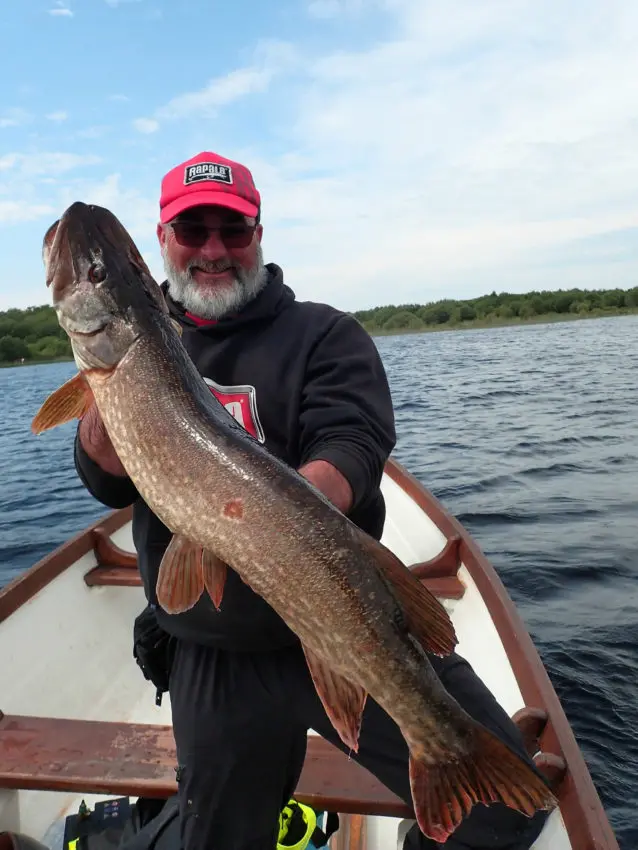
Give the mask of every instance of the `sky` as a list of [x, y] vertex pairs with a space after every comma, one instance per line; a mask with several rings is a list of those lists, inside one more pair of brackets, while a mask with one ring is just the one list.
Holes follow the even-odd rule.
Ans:
[[76, 199], [111, 208], [131, 234], [159, 282], [164, 275], [155, 231], [161, 178], [167, 170], [200, 151], [216, 152], [248, 165], [262, 195], [264, 260], [278, 263], [298, 299], [328, 302], [347, 311], [387, 304], [424, 303], [443, 298], [465, 299], [494, 291], [525, 292], [533, 289], [633, 287], [638, 283], [638, 4], [633, 0], [269, 0], [182, 0], [22, 0], [2, 5], [0, 25], [0, 309], [50, 303], [41, 258], [41, 240], [48, 226]]

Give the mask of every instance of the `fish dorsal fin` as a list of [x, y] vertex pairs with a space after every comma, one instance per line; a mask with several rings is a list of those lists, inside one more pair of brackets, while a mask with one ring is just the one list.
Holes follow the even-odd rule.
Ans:
[[87, 382], [82, 373], [78, 373], [49, 395], [32, 421], [31, 428], [33, 433], [38, 434], [73, 420], [82, 418], [94, 402], [94, 396]]
[[358, 749], [358, 740], [367, 693], [359, 686], [350, 682], [340, 674], [333, 671], [326, 662], [306, 646], [302, 645], [311, 676], [317, 692], [328, 717], [345, 745], [356, 753]]
[[392, 588], [402, 608], [409, 631], [426, 652], [441, 656], [450, 655], [458, 642], [453, 624], [444, 606], [400, 560], [393, 552], [376, 540], [355, 527], [354, 532]]

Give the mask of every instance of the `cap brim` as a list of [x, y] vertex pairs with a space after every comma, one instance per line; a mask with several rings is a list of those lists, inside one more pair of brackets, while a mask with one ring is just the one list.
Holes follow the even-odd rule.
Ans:
[[165, 224], [181, 213], [194, 207], [205, 205], [211, 205], [223, 207], [248, 216], [256, 218], [259, 211], [256, 205], [229, 193], [225, 192], [202, 191], [190, 193], [166, 205], [160, 212], [160, 221]]

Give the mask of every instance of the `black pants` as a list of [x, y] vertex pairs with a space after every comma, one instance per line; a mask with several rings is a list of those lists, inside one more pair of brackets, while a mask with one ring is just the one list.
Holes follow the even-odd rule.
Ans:
[[[300, 647], [265, 653], [233, 653], [177, 640], [170, 678], [170, 692], [177, 752], [182, 839], [183, 850], [275, 850], [279, 813], [295, 790], [305, 759], [307, 731], [309, 727], [341, 749], [345, 751], [317, 696]], [[358, 754], [351, 755], [411, 807], [407, 747], [395, 722], [369, 696], [364, 713]], [[527, 850], [540, 832], [546, 815], [539, 812], [532, 820], [500, 804], [488, 806], [477, 805], [445, 845], [445, 850]], [[527, 758], [518, 730], [465, 660], [454, 654], [446, 659], [431, 659], [445, 687], [469, 713]], [[424, 837], [415, 824], [404, 842], [404, 850], [434, 850], [438, 845]]]

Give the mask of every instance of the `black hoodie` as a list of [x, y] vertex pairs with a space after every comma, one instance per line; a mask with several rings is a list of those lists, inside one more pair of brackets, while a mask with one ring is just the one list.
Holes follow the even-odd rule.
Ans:
[[[348, 517], [359, 526], [379, 540], [383, 529], [386, 508], [379, 487], [385, 461], [395, 445], [394, 417], [387, 378], [374, 342], [354, 318], [329, 306], [317, 303], [296, 301], [293, 291], [284, 284], [282, 270], [274, 264], [268, 264], [269, 282], [259, 295], [236, 316], [201, 326], [168, 296], [166, 282], [162, 286], [172, 316], [181, 324], [183, 345], [209, 386], [239, 421], [272, 452], [296, 469], [317, 458], [331, 462], [348, 479], [355, 498]], [[167, 631], [179, 637], [229, 649], [242, 650], [269, 649], [293, 643], [297, 639], [270, 606], [229, 570], [220, 613], [215, 611], [207, 594], [188, 612], [171, 616], [158, 607], [158, 621]], [[148, 601], [156, 604], [155, 586], [160, 561], [172, 535], [140, 497], [132, 481], [108, 475], [88, 457], [75, 436], [75, 466], [82, 481], [92, 495], [108, 507], [119, 508], [134, 504], [133, 536], [138, 555], [138, 563]]]

